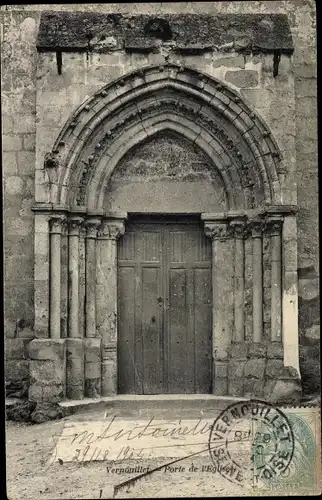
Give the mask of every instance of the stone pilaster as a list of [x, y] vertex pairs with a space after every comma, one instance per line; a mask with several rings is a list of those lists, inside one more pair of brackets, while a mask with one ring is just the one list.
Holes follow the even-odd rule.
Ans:
[[117, 239], [123, 235], [125, 230], [124, 222], [126, 218], [126, 214], [105, 215], [99, 231], [97, 246], [97, 270], [96, 277], [97, 283], [96, 306], [96, 325], [97, 331], [102, 341], [102, 395], [105, 396], [116, 394], [117, 390]]
[[49, 323], [50, 305], [49, 300], [50, 294], [49, 285], [50, 281], [49, 277], [50, 273], [50, 246], [49, 223], [49, 217], [48, 213], [35, 212], [34, 232], [34, 250], [35, 254], [34, 259], [34, 312], [35, 316], [34, 325], [34, 331], [37, 338], [48, 338], [50, 334], [48, 327]]
[[263, 279], [262, 246], [262, 239], [263, 221], [255, 219], [249, 222], [252, 233], [252, 251], [253, 273], [253, 342], [261, 342], [263, 335]]
[[232, 340], [233, 330], [234, 305], [233, 300], [233, 261], [232, 234], [227, 223], [223, 221], [217, 221], [205, 220], [205, 234], [212, 239], [212, 279], [213, 301], [213, 317], [212, 321], [213, 335], [213, 393], [217, 395], [228, 395], [228, 358], [230, 346]]
[[64, 224], [66, 220], [65, 216], [57, 214], [51, 216], [50, 221], [50, 337], [53, 339], [60, 339], [61, 333], [60, 325], [61, 321], [61, 244], [62, 224]]

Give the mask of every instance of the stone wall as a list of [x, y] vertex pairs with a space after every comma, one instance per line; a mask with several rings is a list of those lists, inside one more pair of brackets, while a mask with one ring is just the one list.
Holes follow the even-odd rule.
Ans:
[[[286, 169], [285, 184], [288, 203], [299, 204], [298, 227], [299, 318], [301, 341], [301, 366], [304, 391], [309, 387], [319, 389], [319, 363], [317, 358], [319, 341], [318, 240], [316, 106], [316, 68], [315, 7], [313, 1], [294, 1], [282, 2], [182, 3], [158, 5], [158, 16], [168, 13], [283, 13], [288, 15], [295, 50], [293, 56], [282, 55], [277, 68], [273, 55], [241, 54], [237, 51], [204, 50], [201, 54], [185, 54], [157, 51], [149, 53], [127, 52], [112, 44], [110, 51], [99, 53], [62, 52], [61, 68], [56, 52], [37, 53], [36, 41], [42, 5], [5, 6], [1, 8], [2, 40], [2, 95], [5, 239], [5, 336], [11, 340], [6, 343], [6, 355], [9, 360], [20, 360], [15, 370], [12, 362], [7, 365], [7, 382], [13, 381], [13, 390], [23, 390], [24, 383], [17, 389], [17, 381], [26, 379], [21, 338], [32, 339], [34, 318], [33, 285], [34, 278], [33, 217], [31, 207], [34, 201], [34, 185], [35, 175], [46, 186], [48, 179], [44, 179], [43, 161], [68, 117], [84, 100], [104, 85], [129, 72], [147, 65], [164, 63], [166, 54], [168, 60], [190, 66], [223, 80], [251, 103], [270, 127], [282, 152]], [[128, 14], [133, 23], [133, 15], [155, 13], [155, 4], [107, 4], [87, 5], [74, 6], [74, 10], [111, 12]], [[45, 6], [47, 10], [67, 12], [72, 7], [58, 4]], [[298, 188], [294, 190], [294, 178]]]

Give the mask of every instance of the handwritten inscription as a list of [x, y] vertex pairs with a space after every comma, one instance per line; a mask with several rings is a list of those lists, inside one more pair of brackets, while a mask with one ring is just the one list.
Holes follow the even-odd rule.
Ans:
[[212, 422], [212, 419], [186, 420], [157, 420], [153, 419], [133, 421], [122, 419], [114, 416], [108, 421], [77, 422], [67, 424], [58, 440], [51, 461], [63, 460], [65, 462], [79, 462], [103, 460], [124, 460], [133, 459], [138, 460], [156, 457], [182, 457], [198, 450], [207, 449], [207, 443]]

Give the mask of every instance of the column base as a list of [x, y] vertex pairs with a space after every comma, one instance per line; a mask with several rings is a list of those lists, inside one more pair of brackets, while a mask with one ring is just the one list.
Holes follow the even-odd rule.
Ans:
[[30, 360], [29, 365], [30, 384], [28, 397], [30, 401], [40, 403], [46, 402], [51, 403], [57, 403], [65, 399], [66, 395], [66, 358], [65, 339], [35, 339], [28, 344], [28, 351]]

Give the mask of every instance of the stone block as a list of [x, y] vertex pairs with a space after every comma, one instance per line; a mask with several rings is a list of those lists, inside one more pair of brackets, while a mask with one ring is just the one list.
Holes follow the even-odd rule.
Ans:
[[249, 378], [251, 379], [245, 379], [244, 384], [244, 396], [248, 398], [262, 398], [264, 395], [264, 385], [263, 381], [260, 381], [254, 378]]
[[100, 377], [95, 379], [86, 379], [85, 382], [85, 396], [89, 398], [98, 398], [100, 397], [101, 389], [101, 381]]
[[86, 362], [85, 365], [85, 379], [93, 379], [100, 378], [101, 376], [101, 360], [93, 362]]
[[81, 385], [83, 384], [84, 376], [84, 359], [83, 357], [75, 358], [71, 358], [67, 357], [67, 361], [66, 365], [67, 375], [66, 373], [67, 379], [67, 385]]
[[242, 378], [233, 378], [228, 380], [228, 395], [235, 397], [243, 397], [244, 395], [244, 379]]
[[228, 380], [227, 378], [223, 378], [217, 377], [218, 378], [214, 378], [213, 387], [213, 394], [217, 395], [218, 396], [226, 396], [228, 393]]
[[4, 177], [11, 176], [13, 176], [17, 174], [18, 165], [17, 164], [16, 152], [3, 152], [2, 163], [3, 161], [3, 169]]
[[65, 384], [66, 371], [65, 360], [60, 359], [55, 362], [54, 361], [32, 360], [29, 363], [30, 382], [32, 384], [36, 383], [46, 385]]
[[6, 380], [19, 382], [24, 379], [29, 379], [29, 361], [27, 360], [10, 360], [5, 363], [5, 370]]
[[30, 151], [34, 152], [35, 150], [36, 138], [35, 134], [24, 134], [23, 137], [23, 149], [26, 151]]
[[229, 380], [237, 379], [239, 378], [243, 378], [244, 374], [245, 364], [246, 366], [246, 360], [230, 360], [228, 368], [228, 376]]
[[24, 190], [24, 181], [21, 177], [17, 176], [10, 176], [5, 179], [5, 194], [17, 196], [16, 195], [22, 194]]
[[30, 386], [28, 396], [29, 401], [35, 402], [42, 401], [43, 399], [43, 390], [44, 386], [41, 384], [35, 383]]
[[265, 376], [268, 378], [274, 379], [276, 380], [280, 376], [283, 371], [284, 367], [284, 363], [283, 360], [279, 359], [268, 359], [266, 365]]
[[43, 386], [42, 401], [47, 402], [53, 403], [57, 403], [64, 400], [66, 395], [65, 392], [65, 386], [62, 384], [57, 384], [53, 385]]
[[230, 83], [234, 84], [237, 88], [248, 88], [257, 87], [259, 79], [258, 76], [258, 72], [253, 70], [248, 70], [230, 71], [231, 70], [225, 72], [225, 80]]
[[259, 343], [254, 342], [250, 342], [248, 348], [248, 358], [252, 358], [250, 359], [257, 358], [266, 358], [267, 346], [263, 343], [257, 342]]
[[299, 380], [290, 380], [292, 379], [286, 380], [281, 378], [275, 382], [275, 384], [271, 392], [270, 397], [270, 402], [274, 404], [291, 404], [289, 403], [297, 404], [301, 401], [302, 395], [302, 391], [301, 384]]
[[248, 345], [244, 342], [234, 342], [231, 344], [230, 355], [231, 359], [246, 359], [247, 357], [248, 349]]
[[30, 359], [42, 361], [43, 360], [49, 360], [53, 361], [65, 359], [65, 339], [35, 339], [29, 343], [28, 349]]
[[84, 344], [85, 360], [86, 363], [101, 361], [101, 339], [97, 338], [89, 338], [84, 340]]
[[279, 359], [283, 360], [284, 358], [283, 344], [280, 342], [270, 342], [267, 346], [267, 358], [270, 359]]
[[80, 400], [84, 399], [84, 382], [83, 384], [79, 386], [73, 385], [67, 385], [66, 391], [66, 395], [68, 399], [73, 400]]
[[101, 363], [101, 380], [102, 396], [108, 396], [117, 394], [117, 367], [116, 360], [108, 360]]
[[32, 176], [34, 175], [35, 163], [35, 154], [34, 152], [26, 151], [20, 151], [17, 153], [18, 167], [18, 171], [19, 175], [28, 175]]
[[20, 360], [27, 359], [28, 357], [28, 345], [30, 341], [29, 337], [25, 339], [23, 338], [16, 338], [14, 339], [6, 339], [5, 342], [5, 355], [6, 359], [10, 360], [11, 359]]
[[22, 149], [22, 136], [18, 135], [5, 135], [5, 133], [2, 137], [2, 143], [3, 151], [18, 151]]
[[14, 128], [15, 132], [20, 134], [27, 133], [34, 133], [36, 130], [36, 124], [35, 115], [29, 114], [17, 114], [15, 115], [14, 116]]
[[224, 363], [216, 362], [214, 366], [215, 372], [215, 379], [220, 378], [227, 378], [228, 374], [228, 367], [227, 363]]
[[244, 376], [247, 378], [251, 378], [261, 380], [264, 378], [265, 368], [266, 364], [266, 360], [264, 359], [251, 359], [246, 362], [245, 367]]
[[215, 68], [222, 66], [227, 67], [238, 67], [244, 69], [245, 67], [245, 61], [244, 56], [240, 55], [241, 54], [237, 54], [230, 57], [224, 57], [217, 59], [213, 61], [212, 66]]

